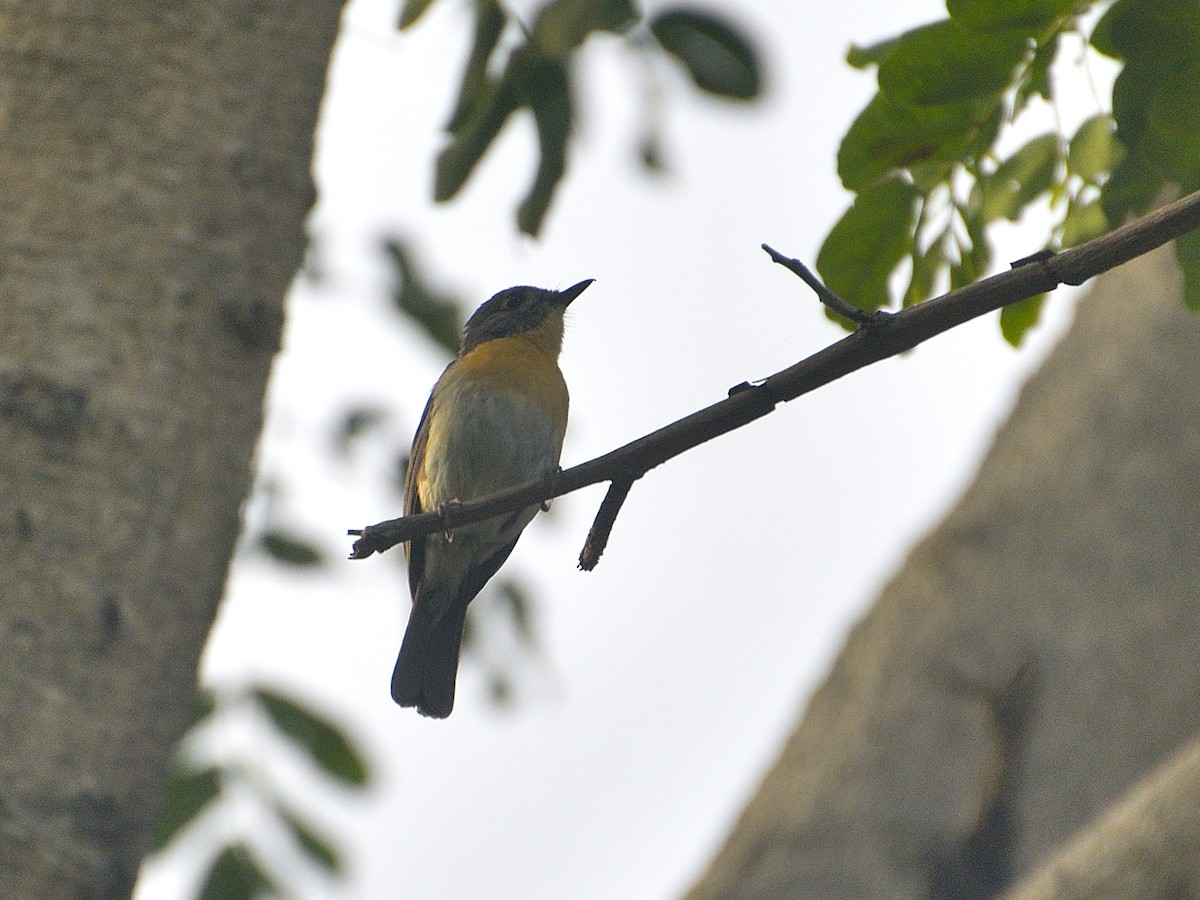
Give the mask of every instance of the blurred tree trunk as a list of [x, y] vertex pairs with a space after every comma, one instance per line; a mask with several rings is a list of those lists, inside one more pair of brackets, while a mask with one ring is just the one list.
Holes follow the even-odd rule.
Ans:
[[[939, 527], [917, 547], [868, 615], [854, 628], [838, 661], [691, 898], [969, 898], [993, 896], [1025, 877], [1020, 897], [1200, 897], [1200, 751], [1184, 748], [1200, 723], [1200, 321], [1184, 309], [1170, 247], [1107, 274], [1079, 304], [1074, 327], [1023, 391], [972, 486]], [[1035, 871], [1075, 834], [1075, 841], [1042, 872]]]
[[249, 484], [267, 376], [281, 334], [282, 298], [305, 251], [303, 223], [313, 199], [310, 169], [314, 127], [341, 4], [327, 1], [212, 0], [204, 3], [139, 3], [128, 0], [0, 0], [0, 397], [0, 896], [36, 899], [127, 896], [150, 840], [171, 751], [190, 720], [198, 658], [216, 610]]

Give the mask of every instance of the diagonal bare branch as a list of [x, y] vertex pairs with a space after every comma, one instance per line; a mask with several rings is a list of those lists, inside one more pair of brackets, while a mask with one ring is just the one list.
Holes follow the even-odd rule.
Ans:
[[[632, 482], [653, 468], [705, 442], [769, 414], [779, 405], [871, 364], [906, 351], [969, 320], [1028, 297], [1053, 290], [1061, 284], [1077, 285], [1200, 227], [1200, 192], [1193, 193], [1096, 239], [1061, 253], [1040, 252], [1014, 263], [1013, 268], [908, 309], [864, 322], [854, 333], [757, 384], [744, 383], [731, 389], [728, 397], [604, 455], [561, 472], [447, 509], [391, 520], [348, 532], [358, 536], [350, 557], [361, 559], [421, 535], [475, 522], [530, 506], [602, 481]], [[784, 265], [787, 258], [769, 250]]]

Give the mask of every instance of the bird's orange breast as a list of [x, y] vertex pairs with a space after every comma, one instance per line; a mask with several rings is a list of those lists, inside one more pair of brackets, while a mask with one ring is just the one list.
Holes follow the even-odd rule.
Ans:
[[560, 433], [565, 430], [568, 416], [569, 395], [555, 356], [528, 338], [519, 336], [494, 339], [480, 345], [458, 360], [454, 367], [459, 377], [487, 390], [495, 390], [523, 396], [539, 410]]

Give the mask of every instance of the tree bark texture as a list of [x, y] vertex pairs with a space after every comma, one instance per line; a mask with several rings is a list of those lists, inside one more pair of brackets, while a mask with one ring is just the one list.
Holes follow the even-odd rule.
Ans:
[[[848, 641], [778, 759], [690, 898], [969, 898], [994, 896], [1036, 868], [1053, 850], [1100, 816], [1141, 778], [1168, 779], [1152, 772], [1198, 732], [1200, 700], [1200, 320], [1184, 309], [1170, 247], [1104, 275], [1079, 306], [1073, 328], [1025, 388], [972, 485], [940, 526], [918, 546]], [[1078, 896], [1199, 897], [1200, 806], [1184, 803], [1171, 825], [1191, 864], [1160, 873], [1169, 890], [1116, 894], [1026, 893], [1039, 898]], [[1195, 799], [1200, 758], [1194, 751], [1170, 764], [1190, 773], [1178, 795]], [[1153, 808], [1142, 789], [1122, 804], [1126, 823]]]
[[1109, 808], [1097, 821], [1076, 836], [1005, 897], [1010, 900], [1186, 900], [1200, 895], [1200, 743], [1195, 739]]
[[304, 252], [303, 223], [314, 197], [310, 173], [313, 132], [341, 6], [328, 0], [213, 0], [203, 3], [54, 0], [0, 0], [0, 564], [0, 897], [44, 899], [127, 896], [150, 838], [172, 749], [189, 722], [198, 658], [216, 611], [249, 485], [266, 381], [280, 335], [283, 297]]

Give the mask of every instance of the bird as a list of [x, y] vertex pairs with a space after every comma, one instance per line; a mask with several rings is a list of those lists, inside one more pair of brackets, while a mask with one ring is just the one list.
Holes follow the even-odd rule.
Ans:
[[[446, 512], [447, 508], [557, 471], [568, 418], [569, 395], [559, 364], [566, 308], [595, 280], [589, 278], [561, 291], [524, 286], [503, 289], [481, 305], [465, 323], [459, 351], [433, 386], [415, 435], [404, 482], [404, 515], [428, 511]], [[446, 718], [453, 709], [459, 658], [467, 607], [510, 555], [521, 533], [540, 509], [537, 503], [516, 512], [412, 539], [405, 546], [412, 606], [391, 682], [391, 697], [402, 707], [415, 707], [424, 717]]]

